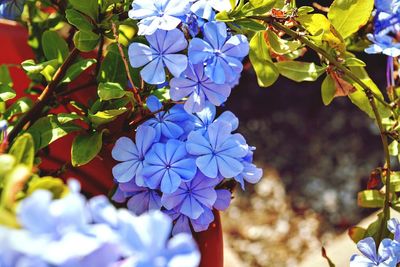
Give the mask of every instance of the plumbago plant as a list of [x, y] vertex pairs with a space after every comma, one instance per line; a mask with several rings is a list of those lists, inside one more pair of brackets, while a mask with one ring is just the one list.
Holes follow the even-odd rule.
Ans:
[[[297, 82], [314, 81], [324, 75], [321, 89], [322, 101], [327, 106], [337, 97], [346, 97], [376, 123], [384, 151], [384, 164], [373, 171], [367, 189], [359, 193], [358, 202], [361, 207], [382, 209], [377, 220], [366, 229], [354, 227], [348, 231], [363, 255], [354, 255], [350, 260], [350, 266], [396, 266], [400, 261], [400, 223], [395, 219], [390, 219], [390, 210], [400, 210], [400, 173], [390, 166], [399, 157], [399, 95], [397, 70], [399, 57], [400, 1], [335, 0], [329, 8], [297, 7], [295, 1], [275, 0], [68, 0], [1, 0], [0, 17], [18, 21], [29, 30], [29, 43], [35, 58], [25, 60], [20, 66], [4, 65], [0, 66], [0, 167], [0, 224], [0, 266], [198, 266], [200, 257], [190, 233], [206, 231], [214, 220], [214, 210], [224, 210], [229, 206], [236, 183], [244, 190], [247, 183], [255, 184], [262, 178], [262, 170], [253, 164], [254, 148], [237, 132], [239, 119], [231, 111], [217, 112], [216, 108], [224, 104], [240, 78], [244, 61], [250, 60], [261, 88], [271, 86], [281, 75]], [[86, 202], [75, 180], [66, 187], [61, 179], [49, 176], [41, 168], [41, 159], [52, 143], [71, 134], [75, 135], [71, 148], [71, 162], [61, 166], [57, 174], [89, 164], [103, 149], [117, 161], [111, 171], [116, 188], [109, 188], [113, 204], [126, 205], [127, 209], [116, 210], [106, 197], [95, 197]], [[379, 89], [365, 71], [365, 63], [353, 53], [364, 51], [368, 53], [382, 53], [388, 56], [387, 71], [387, 88]], [[22, 98], [15, 89], [8, 69], [22, 67], [31, 81]], [[304, 54], [313, 54], [316, 62], [305, 62]], [[83, 99], [74, 97], [85, 92]]]

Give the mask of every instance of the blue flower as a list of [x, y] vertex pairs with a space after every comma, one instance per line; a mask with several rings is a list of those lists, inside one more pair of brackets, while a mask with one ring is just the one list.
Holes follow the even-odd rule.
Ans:
[[169, 210], [175, 210], [190, 218], [195, 220], [199, 218], [202, 214], [208, 210], [211, 211], [214, 207], [220, 210], [224, 210], [230, 205], [231, 193], [227, 190], [215, 190], [215, 186], [222, 180], [218, 179], [211, 179], [205, 176], [201, 172], [197, 172], [196, 176], [192, 181], [181, 184], [177, 191], [171, 194], [163, 194], [161, 201], [164, 207]]
[[182, 54], [177, 54], [177, 52], [184, 50], [187, 46], [187, 42], [182, 31], [174, 29], [170, 31], [158, 30], [153, 34], [146, 37], [150, 47], [141, 43], [132, 43], [129, 47], [128, 53], [132, 67], [136, 68], [144, 66], [140, 73], [143, 80], [150, 84], [163, 84], [166, 80], [166, 76], [164, 68], [167, 67], [171, 74], [178, 78], [185, 69], [186, 69], [188, 60], [186, 56]]
[[350, 267], [371, 267], [375, 266], [380, 267], [396, 267], [397, 262], [393, 258], [391, 250], [392, 243], [393, 241], [389, 239], [385, 239], [380, 243], [378, 254], [377, 252], [375, 242], [372, 237], [368, 237], [356, 243], [358, 248], [363, 255], [353, 255], [350, 260]]
[[229, 178], [234, 177], [242, 172], [244, 168], [242, 162], [242, 158], [246, 156], [248, 152], [248, 146], [242, 136], [238, 134], [231, 134], [232, 126], [228, 122], [222, 121], [218, 121], [209, 125], [206, 136], [203, 136], [201, 132], [197, 131], [194, 131], [189, 134], [186, 147], [189, 154], [196, 156], [196, 164], [202, 173], [211, 178], [216, 178], [220, 175], [225, 178]]
[[233, 82], [240, 74], [243, 68], [241, 61], [249, 52], [249, 46], [247, 38], [243, 35], [237, 35], [229, 37], [225, 23], [219, 22], [209, 22], [204, 25], [204, 40], [195, 37], [189, 44], [189, 59], [192, 64], [205, 64], [205, 73], [215, 84], [223, 84]]
[[155, 143], [145, 158], [143, 172], [142, 172], [145, 179], [145, 183], [152, 189], [159, 189], [164, 193], [172, 193], [177, 190], [182, 181], [186, 182], [192, 180], [196, 172], [196, 166], [195, 159], [190, 157], [187, 153], [185, 143], [178, 140], [171, 139], [166, 144], [160, 143]]
[[182, 233], [173, 237], [172, 239], [168, 240], [170, 236], [172, 227], [172, 220], [166, 215], [159, 211], [153, 211], [145, 215], [132, 219], [129, 213], [125, 212], [119, 214], [121, 235], [124, 237], [123, 241], [132, 252], [132, 256], [123, 262], [118, 266], [125, 267], [148, 267], [156, 266], [165, 267], [197, 267], [200, 261], [200, 256], [196, 244], [191, 235]]
[[215, 11], [213, 10], [222, 11], [228, 11], [232, 9], [232, 6], [230, 0], [212, 0], [214, 1], [206, 0], [195, 0], [193, 4], [190, 9], [193, 13], [202, 18], [209, 20], [209, 21], [214, 20], [215, 15]]
[[365, 49], [365, 53], [371, 54], [382, 53], [388, 56], [395, 57], [399, 56], [400, 54], [400, 43], [395, 42], [393, 38], [389, 36], [383, 35], [376, 35], [368, 34], [367, 36], [369, 40], [373, 42], [369, 47]]
[[400, 224], [398, 220], [399, 219], [393, 218], [388, 221], [388, 227], [389, 231], [393, 233], [394, 235], [394, 240], [400, 242]]
[[122, 137], [118, 139], [112, 151], [112, 155], [115, 160], [123, 162], [113, 167], [112, 172], [115, 179], [120, 183], [125, 183], [129, 182], [134, 179], [134, 180], [139, 187], [144, 185], [143, 177], [141, 176], [141, 172], [143, 167], [143, 163], [145, 155], [151, 147], [155, 140], [156, 136], [156, 131], [151, 127], [141, 125], [137, 130], [135, 139], [137, 143], [133, 143], [132, 140], [126, 137]]
[[161, 203], [161, 197], [159, 193], [155, 190], [150, 189], [146, 187], [138, 187], [135, 183], [129, 182], [131, 183], [125, 183], [119, 184], [117, 189], [113, 196], [113, 200], [119, 203], [124, 203], [128, 199], [127, 205], [128, 209], [135, 213], [136, 215], [140, 215], [147, 211], [152, 210], [160, 210], [162, 206]]
[[190, 64], [189, 65], [185, 72], [181, 78], [173, 78], [170, 82], [170, 95], [172, 100], [178, 101], [188, 96], [188, 98], [185, 102], [184, 107], [187, 112], [190, 113], [200, 112], [206, 106], [206, 100], [217, 106], [220, 105], [226, 101], [231, 92], [231, 87], [226, 84], [215, 84], [204, 72], [204, 68], [203, 64], [198, 64], [194, 65]]
[[169, 210], [163, 211], [173, 219], [175, 223], [173, 227], [172, 234], [174, 236], [180, 233], [187, 233], [191, 234], [191, 229], [190, 224], [195, 232], [199, 232], [204, 231], [208, 229], [210, 224], [214, 221], [214, 215], [210, 209], [205, 209], [204, 213], [201, 214], [199, 218], [195, 219], [191, 219], [191, 218], [175, 210]]
[[25, 0], [0, 0], [0, 18], [8, 19], [13, 20], [17, 17], [20, 16], [23, 11]]
[[255, 148], [250, 146], [248, 154], [242, 161], [242, 163], [244, 167], [242, 172], [238, 175], [234, 177], [235, 180], [240, 183], [242, 189], [245, 190], [245, 181], [249, 183], [254, 184], [258, 183], [262, 177], [263, 173], [262, 169], [253, 164], [253, 150], [255, 150]]
[[2, 266], [27, 266], [102, 266], [106, 267], [119, 260], [123, 254], [118, 245], [118, 237], [108, 226], [100, 224], [96, 225], [91, 224], [91, 217], [84, 197], [77, 192], [73, 185], [70, 185], [71, 193], [61, 199], [53, 200], [51, 191], [37, 190], [30, 196], [22, 201], [17, 216], [22, 228], [14, 230], [0, 227], [0, 256], [4, 261]]
[[158, 29], [169, 31], [174, 29], [181, 23], [180, 16], [184, 16], [188, 13], [190, 8], [190, 4], [188, 0], [135, 0], [132, 4], [132, 8], [129, 12], [129, 17], [133, 19], [140, 20], [138, 24], [139, 28], [138, 35], [151, 35]]
[[147, 106], [151, 112], [156, 112], [155, 117], [146, 121], [141, 125], [145, 125], [153, 127], [156, 131], [156, 140], [166, 141], [164, 139], [176, 139], [182, 136], [186, 131], [187, 124], [191, 119], [188, 113], [184, 110], [182, 105], [176, 105], [167, 111], [159, 111], [162, 109], [162, 105], [158, 98], [152, 95], [147, 98]]
[[393, 14], [398, 12], [400, 7], [400, 1], [398, 0], [375, 0], [375, 6], [378, 11], [389, 13], [393, 13]]
[[206, 133], [208, 129], [208, 126], [214, 122], [220, 120], [222, 120], [231, 124], [232, 130], [233, 131], [234, 131], [238, 128], [239, 122], [238, 118], [231, 112], [230, 111], [226, 111], [221, 114], [217, 119], [215, 119], [216, 113], [216, 107], [210, 103], [208, 102], [207, 102], [204, 109], [201, 111], [194, 114], [194, 128], [193, 130], [197, 131], [201, 131], [202, 135]]
[[199, 266], [200, 256], [196, 244], [191, 235], [185, 234], [179, 234], [169, 240], [172, 226], [172, 221], [168, 216], [159, 211], [154, 211], [137, 217], [125, 209], [117, 210], [105, 196], [97, 196], [87, 202], [79, 192], [79, 187], [76, 182], [70, 185], [71, 193], [62, 199], [52, 200], [52, 192], [41, 190], [35, 191], [32, 195], [21, 201], [18, 218], [23, 229], [13, 229], [0, 226], [0, 263], [2, 267], [28, 266], [33, 267], [67, 267], [71, 266], [78, 267], [96, 266], [101, 267], [119, 266], [134, 267], [144, 266], [177, 267], [181, 266], [194, 267]]

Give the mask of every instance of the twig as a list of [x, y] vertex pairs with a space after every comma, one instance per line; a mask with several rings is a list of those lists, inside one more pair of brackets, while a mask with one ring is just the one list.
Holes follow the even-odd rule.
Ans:
[[113, 34], [117, 44], [119, 51], [119, 52], [124, 63], [125, 69], [128, 79], [132, 86], [134, 97], [136, 101], [140, 107], [141, 109], [143, 106], [143, 105], [140, 94], [139, 95], [138, 89], [133, 82], [129, 69], [129, 65], [123, 50], [122, 46], [119, 42], [119, 37], [117, 28], [115, 23], [113, 21], [112, 24], [112, 28]]
[[27, 123], [33, 120], [40, 115], [43, 109], [48, 102], [51, 98], [57, 86], [64, 76], [69, 67], [74, 61], [79, 54], [79, 50], [74, 48], [69, 55], [63, 64], [59, 68], [56, 72], [53, 79], [42, 92], [37, 101], [31, 109], [20, 119], [16, 125], [9, 134], [9, 138], [10, 144], [13, 140], [24, 127]]
[[95, 72], [95, 77], [97, 77], [99, 73], [101, 66], [101, 60], [103, 55], [104, 43], [104, 37], [105, 36], [101, 35], [100, 40], [100, 42], [97, 55], [97, 62]]

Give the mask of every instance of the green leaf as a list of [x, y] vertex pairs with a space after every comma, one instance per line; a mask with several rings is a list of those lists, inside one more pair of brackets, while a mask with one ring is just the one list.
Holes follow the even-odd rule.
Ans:
[[78, 49], [83, 52], [89, 52], [93, 50], [97, 45], [100, 38], [101, 37], [97, 34], [90, 31], [80, 31], [76, 32], [73, 39], [74, 43], [77, 48]]
[[9, 151], [9, 154], [13, 155], [17, 164], [23, 164], [30, 168], [34, 167], [33, 166], [35, 153], [34, 147], [34, 143], [33, 139], [31, 135], [27, 133], [25, 133], [17, 138], [13, 143]]
[[0, 191], [1, 193], [1, 189], [4, 185], [4, 177], [6, 174], [8, 172], [12, 170], [16, 163], [16, 161], [15, 157], [9, 154], [1, 154], [0, 157]]
[[106, 83], [100, 83], [98, 89], [98, 94], [101, 100], [104, 101], [110, 100], [113, 99], [117, 99], [121, 98], [126, 95], [126, 91], [124, 89], [119, 83], [114, 83], [108, 82]]
[[237, 21], [236, 20], [235, 24], [247, 30], [258, 32], [256, 31], [262, 31], [266, 29], [265, 25], [259, 23], [254, 20], [250, 19], [242, 19]]
[[4, 84], [0, 83], [0, 101], [6, 101], [12, 99], [16, 96], [16, 92], [9, 86], [6, 84]]
[[43, 117], [38, 120], [29, 128], [27, 132], [31, 134], [34, 140], [35, 144], [35, 150], [37, 151], [47, 146], [53, 142], [63, 137], [72, 132], [79, 131], [83, 128], [73, 123], [74, 120], [80, 119], [80, 116], [73, 114], [59, 114], [57, 115], [48, 115], [47, 117]]
[[70, 0], [71, 5], [77, 10], [89, 16], [95, 20], [97, 21], [99, 8], [98, 0]]
[[49, 60], [57, 59], [58, 62], [61, 63], [66, 59], [69, 53], [69, 51], [68, 46], [65, 40], [60, 37], [57, 32], [49, 30], [43, 33], [42, 38], [42, 46], [45, 57]]
[[89, 114], [89, 119], [96, 127], [110, 122], [115, 120], [118, 116], [126, 112], [128, 110], [125, 108], [121, 108], [119, 109], [111, 110], [99, 111], [94, 114], [90, 113]]
[[359, 66], [364, 67], [366, 66], [365, 62], [364, 62], [361, 60], [357, 58], [353, 57], [348, 57], [350, 58], [346, 58], [345, 63], [345, 65], [351, 67], [351, 66], [355, 67]]
[[355, 226], [350, 228], [349, 227], [348, 234], [350, 238], [351, 238], [354, 243], [357, 243], [364, 238], [366, 233], [366, 229], [361, 227]]
[[361, 207], [368, 208], [382, 208], [384, 205], [385, 199], [384, 194], [383, 194], [377, 190], [365, 190], [358, 193], [357, 201], [359, 206]]
[[[395, 192], [400, 192], [400, 172], [391, 172], [390, 182], [391, 190]], [[386, 174], [385, 176], [384, 174], [383, 179], [384, 177], [383, 182], [386, 183]]]
[[297, 19], [300, 23], [311, 35], [318, 36], [322, 31], [322, 39], [327, 42], [333, 48], [337, 50], [341, 53], [344, 53], [346, 49], [346, 46], [343, 38], [331, 24], [329, 20], [325, 16], [321, 14], [308, 14], [304, 15], [300, 15]]
[[374, 0], [335, 0], [329, 8], [328, 17], [337, 31], [341, 34], [343, 38], [346, 38], [357, 31], [368, 22], [369, 19], [374, 6]]
[[102, 147], [102, 137], [104, 130], [101, 132], [94, 132], [87, 135], [80, 135], [75, 138], [72, 145], [71, 156], [71, 162], [74, 167], [78, 167], [86, 164], [90, 162], [100, 151]]
[[[354, 82], [353, 85], [357, 90], [357, 91], [349, 95], [350, 100], [358, 107], [363, 111], [367, 113], [370, 118], [375, 119], [374, 113], [372, 109], [368, 98], [363, 90], [359, 84]], [[377, 95], [382, 99], [384, 99], [382, 94], [376, 84], [372, 81], [363, 67], [350, 67], [350, 70], [359, 78]], [[379, 112], [382, 118], [386, 118], [391, 116], [391, 110], [378, 101], [375, 101]]]
[[272, 85], [278, 79], [279, 73], [277, 69], [273, 63], [271, 59], [267, 45], [264, 39], [264, 32], [257, 32], [250, 41], [250, 50], [249, 57], [257, 76], [258, 83], [260, 87], [267, 87]]
[[269, 30], [267, 31], [268, 35], [268, 39], [272, 50], [277, 54], [283, 55], [297, 50], [301, 45], [301, 42], [297, 41], [290, 41], [279, 38], [273, 31]]
[[72, 9], [68, 9], [67, 11], [66, 9], [66, 18], [71, 25], [75, 26], [78, 30], [87, 31], [91, 31], [95, 28], [94, 27], [91, 22], [87, 19], [87, 17], [80, 12], [76, 10]]
[[321, 94], [324, 105], [329, 105], [334, 98], [335, 96], [336, 90], [336, 86], [333, 78], [329, 75], [328, 74], [322, 83], [321, 90]]
[[3, 207], [9, 210], [14, 210], [17, 199], [18, 194], [22, 191], [27, 181], [31, 175], [31, 169], [23, 165], [18, 165], [10, 171], [6, 176], [4, 180], [4, 188], [2, 191], [0, 205], [0, 211], [2, 206]]
[[101, 64], [101, 67], [99, 73], [99, 82], [112, 82], [121, 84], [124, 88], [126, 86], [127, 82], [126, 74], [123, 61], [119, 52], [116, 43], [110, 45], [107, 49], [107, 53]]
[[242, 13], [246, 16], [259, 15], [263, 15], [272, 9], [276, 2], [276, 0], [250, 0], [249, 2], [245, 4], [241, 10]]
[[53, 194], [53, 199], [58, 199], [62, 197], [69, 192], [68, 188], [64, 183], [62, 179], [48, 176], [44, 177], [37, 177], [33, 179], [29, 182], [27, 192], [27, 196], [31, 195], [34, 192], [38, 190], [44, 190], [49, 191]]
[[279, 73], [288, 78], [297, 82], [306, 81], [315, 81], [320, 75], [324, 73], [326, 68], [319, 66], [314, 63], [303, 62], [295, 61], [283, 61], [275, 63], [275, 65], [279, 71]]
[[21, 114], [26, 112], [30, 109], [33, 104], [33, 102], [30, 98], [24, 97], [19, 99], [14, 103], [5, 111], [4, 116], [4, 117], [8, 119], [15, 115]]
[[314, 11], [314, 8], [310, 6], [303, 6], [299, 7], [297, 13], [299, 14], [297, 15], [302, 15], [310, 13]]
[[61, 83], [69, 83], [76, 79], [80, 74], [89, 68], [98, 61], [94, 60], [96, 59], [83, 59], [72, 65], [68, 69]]
[[8, 86], [11, 87], [13, 86], [13, 82], [7, 66], [5, 65], [0, 65], [0, 84], [3, 84]]

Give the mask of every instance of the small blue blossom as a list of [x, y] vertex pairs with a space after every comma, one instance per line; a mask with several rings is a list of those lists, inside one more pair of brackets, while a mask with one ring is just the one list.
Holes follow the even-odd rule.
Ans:
[[144, 166], [142, 173], [146, 184], [152, 189], [159, 189], [164, 193], [172, 193], [177, 190], [182, 181], [186, 182], [192, 180], [196, 172], [196, 166], [195, 159], [190, 157], [187, 153], [185, 143], [178, 140], [171, 139], [166, 144], [160, 143], [156, 143], [145, 157]]
[[150, 84], [161, 84], [166, 81], [165, 66], [175, 77], [179, 77], [186, 68], [188, 63], [188, 60], [186, 56], [178, 53], [187, 47], [187, 42], [182, 31], [175, 29], [170, 31], [158, 30], [153, 34], [145, 37], [147, 40], [150, 46], [140, 43], [132, 43], [129, 47], [128, 53], [132, 67], [136, 68], [144, 66], [140, 73], [144, 81]]
[[140, 20], [138, 24], [139, 28], [138, 35], [152, 35], [158, 29], [169, 31], [174, 29], [181, 23], [180, 16], [183, 16], [189, 13], [190, 6], [190, 2], [187, 0], [135, 0], [132, 4], [132, 8], [129, 12], [129, 17], [136, 20]]
[[208, 229], [210, 224], [214, 221], [214, 217], [213, 212], [209, 209], [205, 209], [204, 213], [203, 213], [196, 219], [192, 219], [176, 210], [168, 210], [163, 212], [170, 216], [175, 223], [172, 231], [172, 235], [176, 235], [182, 233], [192, 233], [190, 224], [195, 232], [200, 232], [204, 231]]
[[215, 14], [215, 10], [220, 12], [223, 11], [228, 11], [232, 9], [232, 6], [230, 0], [212, 0], [214, 1], [206, 0], [190, 0], [195, 3], [193, 3], [190, 9], [193, 13], [200, 17], [209, 21], [210, 21], [214, 20]]
[[250, 146], [248, 154], [244, 159], [243, 157], [242, 163], [244, 167], [242, 172], [233, 178], [240, 184], [242, 189], [245, 190], [245, 181], [249, 183], [254, 184], [258, 183], [262, 177], [263, 173], [262, 169], [253, 164], [253, 152], [256, 148]]
[[154, 95], [148, 97], [146, 102], [148, 107], [151, 112], [157, 112], [154, 116], [156, 118], [152, 118], [144, 122], [142, 125], [152, 126], [156, 131], [156, 141], [164, 141], [170, 139], [176, 139], [182, 136], [186, 131], [187, 124], [190, 119], [189, 114], [184, 110], [182, 105], [176, 105], [167, 111], [159, 111], [162, 109], [162, 105], [156, 96], [152, 96]]
[[201, 259], [196, 244], [190, 234], [178, 234], [169, 240], [172, 227], [172, 220], [166, 215], [159, 211], [155, 211], [136, 217], [126, 209], [116, 210], [104, 195], [92, 198], [88, 203], [78, 191], [75, 183], [70, 186], [71, 193], [62, 199], [53, 200], [51, 192], [42, 190], [35, 191], [32, 195], [21, 201], [21, 206], [18, 210], [18, 218], [23, 229], [13, 229], [0, 226], [0, 263], [2, 267], [26, 266], [31, 267], [85, 267], [90, 266], [107, 267], [114, 266], [137, 267], [151, 266], [170, 267], [197, 267]]
[[400, 54], [400, 43], [395, 42], [395, 41], [392, 37], [385, 35], [376, 35], [368, 34], [367, 36], [369, 40], [373, 42], [369, 47], [365, 49], [365, 52], [369, 54], [373, 54], [382, 53], [388, 56], [395, 57], [399, 56]]
[[163, 194], [161, 201], [162, 201], [163, 206], [170, 210], [174, 209], [191, 219], [197, 220], [206, 210], [212, 211], [213, 207], [223, 211], [229, 206], [231, 195], [228, 190], [215, 190], [215, 186], [222, 180], [218, 179], [212, 179], [205, 176], [200, 172], [198, 172], [192, 181], [184, 183], [172, 194]]
[[123, 262], [118, 266], [125, 267], [151, 267], [155, 266], [166, 267], [198, 267], [200, 260], [200, 254], [194, 241], [190, 234], [183, 233], [176, 235], [168, 241], [172, 228], [172, 220], [166, 215], [158, 211], [152, 211], [147, 215], [143, 215], [132, 220], [130, 214], [125, 212], [119, 214], [121, 235], [124, 237], [123, 241], [132, 252], [132, 256]]
[[206, 136], [203, 136], [201, 132], [197, 131], [191, 132], [188, 137], [186, 148], [191, 155], [197, 156], [196, 163], [197, 167], [208, 177], [213, 178], [217, 178], [219, 175], [225, 178], [230, 178], [234, 177], [242, 172], [244, 168], [242, 162], [242, 158], [248, 154], [248, 146], [242, 136], [238, 134], [231, 134], [232, 128], [230, 123], [223, 121], [218, 121], [209, 125]]
[[143, 163], [145, 155], [151, 147], [156, 139], [156, 130], [149, 126], [142, 125], [138, 127], [135, 138], [136, 142], [135, 144], [132, 140], [126, 137], [122, 137], [118, 139], [112, 151], [112, 155], [114, 159], [122, 162], [113, 167], [112, 171], [113, 175], [117, 182], [121, 183], [125, 183], [129, 182], [134, 179], [134, 180], [139, 187], [144, 185], [143, 177], [141, 176], [141, 172], [143, 167]]
[[232, 82], [239, 76], [243, 68], [241, 61], [249, 52], [249, 46], [247, 38], [243, 35], [236, 35], [229, 37], [226, 25], [222, 22], [208, 22], [203, 26], [204, 40], [199, 38], [194, 38], [189, 45], [189, 61], [193, 64], [205, 64], [205, 73], [215, 84], [224, 84]]
[[226, 84], [215, 84], [204, 72], [204, 68], [203, 64], [198, 64], [194, 65], [190, 64], [181, 78], [173, 78], [170, 82], [170, 95], [172, 100], [179, 101], [186, 97], [189, 97], [185, 102], [184, 107], [187, 112], [190, 113], [200, 112], [205, 107], [207, 100], [218, 107], [220, 105], [226, 101], [231, 92], [231, 87]]
[[16, 19], [16, 17], [20, 16], [23, 11], [25, 0], [0, 0], [0, 18], [8, 19], [12, 20]]
[[117, 189], [113, 196], [113, 200], [119, 203], [124, 203], [127, 199], [127, 208], [133, 212], [137, 215], [140, 215], [147, 211], [152, 210], [160, 210], [162, 206], [161, 203], [161, 195], [155, 190], [145, 187], [138, 187], [135, 183], [129, 182], [131, 183], [125, 183], [119, 184]]
[[234, 131], [238, 128], [239, 122], [238, 118], [231, 112], [230, 111], [226, 111], [221, 114], [217, 119], [215, 119], [216, 115], [216, 107], [209, 102], [207, 102], [204, 109], [201, 111], [194, 114], [194, 128], [193, 130], [197, 131], [201, 131], [201, 133], [205, 134], [208, 129], [208, 126], [214, 122], [220, 120], [222, 120], [231, 124], [232, 130], [233, 131]]
[[384, 239], [381, 243], [377, 253], [375, 242], [372, 237], [368, 237], [356, 243], [358, 248], [363, 255], [353, 255], [350, 260], [350, 267], [371, 267], [375, 266], [380, 267], [396, 267], [397, 262], [393, 258], [391, 250], [392, 240], [388, 239]]

